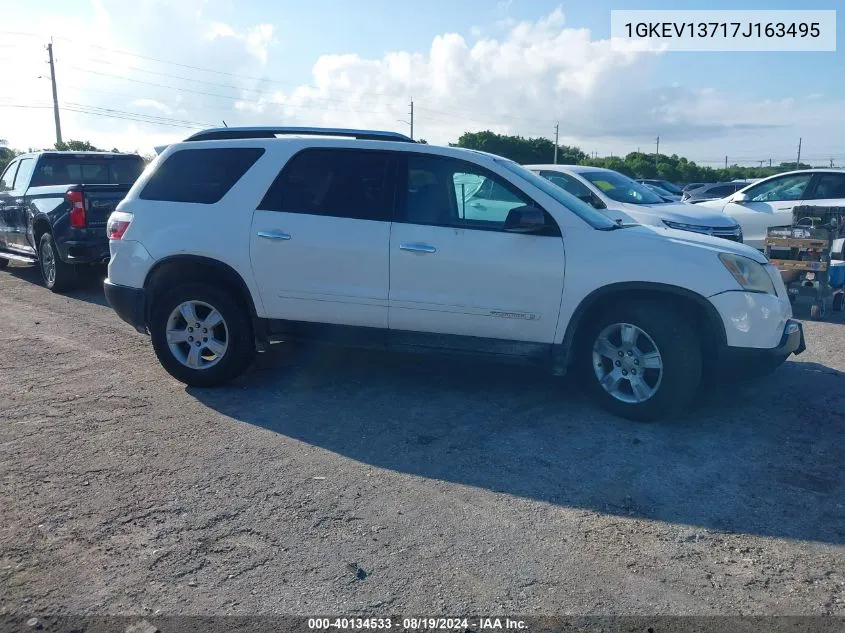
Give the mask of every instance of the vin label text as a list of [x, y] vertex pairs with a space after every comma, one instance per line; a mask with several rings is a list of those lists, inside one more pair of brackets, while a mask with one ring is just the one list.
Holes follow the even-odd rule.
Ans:
[[611, 14], [611, 45], [614, 50], [691, 51], [836, 51], [836, 10], [613, 10]]

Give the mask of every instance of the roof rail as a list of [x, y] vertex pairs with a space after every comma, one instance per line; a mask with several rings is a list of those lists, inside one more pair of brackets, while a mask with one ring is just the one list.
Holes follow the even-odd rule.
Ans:
[[374, 140], [408, 142], [415, 142], [412, 138], [399, 133], [385, 131], [336, 128], [290, 127], [226, 127], [209, 129], [193, 134], [184, 140], [189, 141], [261, 138], [274, 138], [278, 135], [295, 135], [349, 137], [361, 140]]

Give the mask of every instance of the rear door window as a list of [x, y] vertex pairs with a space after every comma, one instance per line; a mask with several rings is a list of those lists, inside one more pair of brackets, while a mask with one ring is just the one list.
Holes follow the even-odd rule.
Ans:
[[831, 173], [821, 173], [818, 177], [813, 194], [807, 199], [814, 199], [818, 200], [829, 199], [845, 199], [845, 173], [841, 174]]
[[73, 184], [119, 184], [132, 185], [145, 167], [143, 160], [139, 157], [122, 158], [89, 156], [84, 157], [69, 155], [71, 156], [44, 156], [39, 160], [38, 165], [32, 178], [31, 186], [43, 186]]
[[261, 156], [266, 151], [262, 148], [213, 148], [179, 150], [168, 156], [150, 177], [140, 194], [140, 199], [162, 201], [207, 204], [214, 204], [220, 201]]
[[301, 152], [292, 157], [271, 186], [258, 209], [264, 210], [378, 221], [391, 221], [394, 207], [396, 172], [396, 159], [389, 152], [337, 149], [309, 149]]

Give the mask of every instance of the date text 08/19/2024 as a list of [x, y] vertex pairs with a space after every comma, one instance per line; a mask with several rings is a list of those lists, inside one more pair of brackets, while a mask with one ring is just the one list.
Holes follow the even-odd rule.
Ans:
[[307, 623], [309, 629], [316, 630], [388, 630], [393, 629], [411, 631], [455, 630], [459, 631], [472, 630], [525, 630], [528, 626], [523, 620], [497, 617], [461, 618], [408, 617], [404, 618], [356, 618], [309, 618]]

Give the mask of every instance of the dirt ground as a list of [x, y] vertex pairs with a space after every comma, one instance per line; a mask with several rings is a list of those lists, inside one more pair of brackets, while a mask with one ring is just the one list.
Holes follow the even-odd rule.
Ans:
[[570, 382], [520, 367], [344, 351], [287, 353], [283, 348], [262, 356], [257, 368], [228, 388], [189, 390], [162, 371], [146, 338], [119, 320], [106, 305], [96, 279], [70, 296], [56, 296], [40, 286], [36, 269], [14, 266], [0, 274], [0, 613], [175, 614], [526, 614], [845, 614], [845, 320], [805, 324], [809, 350], [762, 383], [710, 391], [685, 417], [647, 425], [616, 419], [597, 409]]

